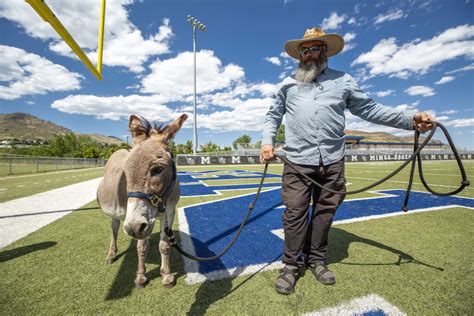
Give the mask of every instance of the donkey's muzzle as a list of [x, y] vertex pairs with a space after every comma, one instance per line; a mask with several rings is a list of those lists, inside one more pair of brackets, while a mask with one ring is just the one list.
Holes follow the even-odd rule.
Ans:
[[144, 239], [148, 237], [149, 237], [151, 230], [153, 229], [154, 223], [149, 224], [146, 220], [142, 220], [144, 221], [133, 221], [129, 223], [125, 224], [124, 222], [123, 228], [126, 233], [132, 237], [138, 239]]

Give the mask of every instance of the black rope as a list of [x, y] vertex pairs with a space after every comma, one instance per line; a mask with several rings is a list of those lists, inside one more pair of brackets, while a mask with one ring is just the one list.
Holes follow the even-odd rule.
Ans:
[[176, 241], [172, 230], [169, 226], [165, 226], [164, 230], [172, 246], [176, 248], [179, 253], [188, 258], [193, 260], [200, 261], [210, 261], [215, 260], [219, 258], [227, 252], [234, 244], [237, 240], [241, 233], [250, 216], [253, 211], [260, 194], [267, 171], [268, 163], [266, 163], [264, 169], [258, 188], [253, 200], [249, 205], [248, 211], [244, 219], [241, 224], [230, 243], [217, 255], [209, 257], [199, 257], [188, 253], [182, 249]]
[[[417, 159], [418, 162], [420, 178], [425, 188], [433, 194], [443, 196], [453, 195], [462, 191], [465, 187], [470, 185], [470, 182], [467, 178], [465, 170], [462, 161], [450, 136], [446, 128], [440, 122], [431, 122], [433, 127], [429, 134], [421, 145], [419, 145], [420, 132], [415, 131], [415, 138], [414, 153], [400, 166], [393, 172], [381, 179], [365, 187], [351, 191], [337, 191], [323, 186], [305, 174], [299, 172], [291, 162], [285, 156], [279, 156], [280, 159], [286, 163], [297, 172], [315, 185], [322, 189], [335, 194], [347, 195], [360, 193], [368, 190], [388, 180], [397, 174], [411, 162], [412, 162], [409, 181], [404, 203], [402, 210], [406, 212], [408, 209], [407, 205], [408, 203], [408, 198], [412, 187], [414, 171], [414, 165]], [[438, 127], [441, 128], [447, 139], [450, 147], [453, 152], [462, 176], [462, 180], [460, 186], [452, 192], [444, 193], [434, 191], [426, 182], [423, 175], [422, 168], [421, 150], [425, 147], [435, 133]]]
[[[432, 121], [433, 127], [423, 143], [419, 145], [420, 132], [416, 130], [414, 138], [414, 152], [406, 161], [395, 170], [383, 178], [363, 188], [351, 191], [339, 191], [333, 190], [322, 185], [305, 174], [298, 171], [294, 165], [283, 155], [277, 153], [278, 157], [295, 171], [315, 185], [323, 190], [336, 194], [347, 195], [360, 193], [368, 190], [388, 180], [397, 174], [407, 166], [410, 162], [412, 163], [410, 173], [409, 180], [404, 200], [403, 211], [408, 211], [408, 201], [413, 183], [415, 164], [418, 160], [418, 168], [421, 181], [426, 189], [433, 194], [443, 196], [453, 195], [462, 191], [465, 187], [470, 185], [462, 161], [450, 136], [448, 131], [441, 123]], [[456, 159], [461, 174], [462, 180], [460, 186], [451, 192], [446, 193], [436, 192], [428, 185], [423, 176], [422, 167], [421, 151], [429, 142], [435, 133], [438, 127], [442, 130]], [[249, 218], [259, 197], [260, 193], [267, 171], [268, 163], [265, 163], [263, 174], [256, 194], [243, 221], [230, 243], [226, 246], [222, 252], [217, 255], [210, 257], [198, 257], [184, 251], [177, 243], [172, 230], [169, 226], [165, 226], [164, 230], [172, 246], [176, 248], [182, 255], [190, 259], [198, 261], [209, 261], [217, 259], [226, 253], [233, 245], [237, 240], [242, 230]]]

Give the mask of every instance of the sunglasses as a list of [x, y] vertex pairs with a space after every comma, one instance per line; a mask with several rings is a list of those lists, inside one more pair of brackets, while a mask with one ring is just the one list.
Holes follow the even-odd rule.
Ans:
[[301, 48], [300, 51], [300, 55], [303, 56], [307, 54], [308, 52], [312, 54], [316, 53], [314, 52], [319, 52], [324, 49], [322, 48], [327, 46], [325, 45], [316, 45], [314, 46]]

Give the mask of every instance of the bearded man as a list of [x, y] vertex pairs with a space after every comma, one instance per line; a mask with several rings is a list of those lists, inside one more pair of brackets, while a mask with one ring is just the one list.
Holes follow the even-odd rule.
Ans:
[[[285, 164], [282, 177], [282, 199], [286, 208], [283, 218], [284, 236], [284, 252], [282, 261], [285, 265], [275, 284], [277, 292], [283, 294], [293, 293], [301, 268], [305, 266], [312, 271], [317, 281], [330, 286], [336, 282], [336, 278], [326, 265], [329, 232], [336, 210], [345, 197], [341, 194], [334, 194], [318, 188], [296, 171], [303, 173], [332, 190], [345, 191], [344, 164], [344, 154], [345, 142], [344, 138], [345, 118], [344, 112], [347, 108], [351, 113], [371, 122], [408, 130], [417, 129], [422, 132], [431, 129], [434, 118], [424, 112], [411, 113], [384, 106], [374, 101], [365, 94], [350, 75], [327, 67], [328, 58], [339, 53], [344, 48], [344, 39], [336, 34], [326, 34], [319, 27], [306, 30], [303, 39], [291, 40], [285, 43], [285, 49], [288, 55], [301, 61], [291, 82], [283, 86], [277, 93], [265, 119], [260, 157], [263, 163], [275, 159], [274, 140], [284, 115], [286, 117], [284, 149], [288, 160], [292, 162], [297, 170]], [[311, 197], [313, 201], [311, 214], [309, 214]]]

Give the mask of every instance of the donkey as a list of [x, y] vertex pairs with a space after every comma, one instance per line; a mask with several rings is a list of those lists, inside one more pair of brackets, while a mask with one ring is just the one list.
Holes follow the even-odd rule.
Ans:
[[106, 259], [107, 264], [112, 264], [117, 258], [117, 236], [120, 220], [123, 220], [123, 228], [126, 233], [137, 240], [138, 267], [134, 283], [137, 288], [143, 288], [148, 280], [144, 275], [146, 271], [145, 262], [149, 247], [149, 238], [152, 232], [156, 218], [160, 218], [160, 237], [159, 250], [162, 258], [160, 271], [163, 286], [172, 287], [175, 283], [170, 268], [170, 253], [171, 245], [163, 229], [167, 226], [171, 228], [174, 220], [176, 206], [180, 196], [180, 191], [174, 159], [169, 147], [169, 142], [179, 130], [187, 118], [187, 114], [182, 114], [178, 119], [163, 128], [151, 124], [143, 118], [132, 114], [129, 120], [129, 127], [133, 140], [133, 146], [130, 152], [124, 149], [116, 151], [109, 159], [105, 167], [103, 180], [100, 182], [97, 193], [97, 199], [100, 206], [105, 213], [112, 217], [112, 237]]

